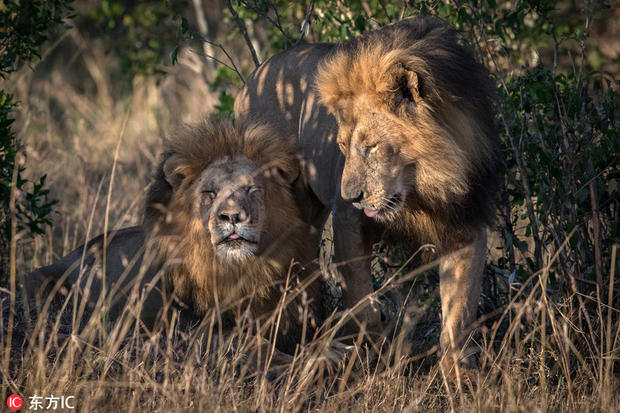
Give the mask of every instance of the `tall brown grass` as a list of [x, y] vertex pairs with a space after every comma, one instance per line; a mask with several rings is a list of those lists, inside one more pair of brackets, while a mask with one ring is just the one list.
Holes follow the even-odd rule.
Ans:
[[[612, 323], [611, 309], [596, 301], [590, 303], [599, 307], [599, 317], [592, 319], [601, 337], [591, 335], [572, 322], [571, 306], [567, 301], [555, 301], [548, 291], [547, 272], [543, 271], [519, 288], [513, 286], [512, 300], [490, 324], [481, 319], [481, 332], [476, 338], [481, 349], [481, 371], [449, 377], [429, 360], [437, 359], [432, 350], [424, 357], [408, 352], [406, 335], [397, 335], [387, 342], [376, 343], [377, 360], [356, 345], [349, 349], [340, 363], [326, 363], [334, 330], [326, 329], [321, 336], [299, 348], [291, 365], [270, 369], [270, 354], [256, 354], [259, 348], [248, 324], [242, 322], [232, 333], [219, 338], [214, 316], [207, 316], [199, 325], [189, 329], [181, 326], [174, 316], [159, 330], [141, 334], [134, 317], [140, 305], [138, 295], [127, 301], [127, 317], [105, 327], [104, 314], [98, 311], [80, 328], [81, 312], [73, 309], [72, 296], [53, 305], [39, 303], [41, 313], [31, 318], [23, 312], [23, 303], [18, 301], [16, 326], [9, 332], [3, 324], [3, 344], [10, 333], [14, 342], [9, 371], [3, 371], [3, 391], [5, 395], [18, 393], [24, 396], [74, 395], [79, 411], [109, 411], [123, 409], [130, 411], [507, 411], [616, 411], [619, 401], [617, 369], [614, 365], [618, 341], [618, 326]], [[383, 288], [383, 292], [420, 276], [424, 268], [391, 279]], [[247, 360], [253, 356], [267, 361], [266, 368], [257, 370]], [[2, 303], [3, 314], [9, 311], [6, 298]], [[64, 316], [59, 316], [59, 307], [69, 309]], [[404, 310], [410, 318], [416, 312]], [[550, 253], [547, 263], [555, 258]]]
[[[174, 316], [160, 330], [142, 334], [131, 316], [106, 326], [104, 314], [96, 312], [80, 329], [79, 307], [74, 307], [72, 297], [38, 304], [42, 311], [34, 312], [35, 303], [24, 301], [19, 289], [0, 291], [1, 310], [0, 348], [11, 342], [10, 352], [3, 352], [1, 395], [20, 394], [29, 408], [29, 396], [75, 396], [76, 411], [319, 411], [323, 412], [510, 411], [618, 411], [620, 392], [618, 358], [620, 334], [619, 307], [612, 299], [616, 282], [617, 246], [613, 248], [608, 297], [582, 296], [578, 300], [554, 290], [549, 281], [549, 268], [569, 246], [565, 243], [544, 253], [545, 267], [523, 283], [489, 272], [503, 300], [479, 320], [477, 333], [471, 336], [480, 345], [480, 371], [450, 378], [437, 366], [437, 293], [426, 268], [395, 267], [378, 295], [398, 294], [405, 297], [395, 311], [402, 325], [388, 341], [375, 343], [374, 353], [356, 345], [347, 348], [340, 363], [326, 361], [333, 347], [334, 329], [325, 329], [320, 337], [299, 349], [292, 364], [272, 371], [251, 369], [246, 360], [259, 349], [243, 322], [231, 334], [217, 339], [212, 316], [190, 330], [179, 324]], [[157, 85], [153, 80], [138, 80], [130, 97], [111, 96], [111, 80], [102, 56], [94, 49], [78, 55], [96, 87], [93, 95], [80, 92], [69, 80], [71, 67], [50, 72], [48, 77], [24, 73], [14, 87], [22, 99], [21, 140], [27, 145], [28, 165], [34, 177], [46, 172], [53, 196], [60, 200], [52, 229], [43, 237], [28, 239], [15, 234], [17, 282], [32, 269], [50, 262], [103, 231], [139, 223], [142, 194], [158, 152], [160, 135], [174, 128], [178, 121], [193, 121], [212, 108], [214, 98], [205, 84], [183, 82], [182, 65]], [[129, 313], [141, 304], [136, 296], [127, 302]], [[421, 355], [411, 343], [421, 341], [428, 344]], [[410, 297], [412, 292], [426, 291], [422, 299]], [[10, 311], [15, 315], [14, 326], [7, 325]]]

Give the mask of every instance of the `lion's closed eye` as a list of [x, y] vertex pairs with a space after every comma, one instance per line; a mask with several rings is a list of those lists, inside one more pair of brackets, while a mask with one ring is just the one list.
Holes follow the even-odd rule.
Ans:
[[204, 204], [208, 205], [211, 204], [216, 197], [218, 193], [214, 190], [206, 189], [201, 191], [201, 192], [203, 196], [203, 200]]
[[366, 153], [368, 154], [372, 154], [376, 152], [379, 148], [378, 142], [374, 144], [368, 145], [366, 147]]
[[247, 191], [249, 195], [264, 193], [264, 188], [256, 186], [251, 186], [253, 187], [248, 187], [248, 189]]

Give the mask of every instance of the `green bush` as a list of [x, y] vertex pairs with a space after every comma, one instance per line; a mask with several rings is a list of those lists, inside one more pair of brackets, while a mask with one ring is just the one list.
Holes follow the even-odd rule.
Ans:
[[[0, 285], [5, 285], [8, 280], [7, 267], [9, 243], [14, 235], [25, 230], [27, 234], [42, 233], [45, 226], [51, 224], [49, 217], [55, 201], [48, 200], [48, 192], [45, 188], [45, 174], [36, 182], [30, 183], [23, 177], [24, 165], [16, 158], [21, 147], [12, 128], [13, 121], [12, 112], [18, 107], [10, 94], [0, 89], [0, 249], [2, 253], [0, 261]], [[51, 31], [64, 22], [64, 17], [72, 11], [69, 6], [71, 0], [25, 1], [8, 0], [0, 6], [0, 27], [7, 28], [0, 33], [2, 44], [0, 51], [0, 77], [5, 78], [31, 60], [39, 57], [38, 50], [47, 39]], [[14, 210], [10, 212], [10, 202], [12, 192], [15, 199]], [[10, 217], [16, 217], [14, 229]]]
[[128, 94], [131, 90], [133, 77], [138, 74], [149, 76], [158, 73], [158, 65], [168, 60], [171, 49], [178, 39], [177, 22], [179, 14], [190, 8], [190, 2], [185, 0], [144, 0], [129, 2], [118, 0], [101, 0], [86, 16], [78, 16], [79, 26], [82, 32], [89, 33], [103, 45], [106, 52], [115, 55], [119, 62], [118, 79], [120, 83], [117, 88]]

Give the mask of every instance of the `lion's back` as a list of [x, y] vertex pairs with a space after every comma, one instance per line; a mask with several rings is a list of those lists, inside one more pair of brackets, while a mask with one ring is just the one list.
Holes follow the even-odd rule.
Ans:
[[[25, 277], [25, 288], [29, 298], [35, 298], [39, 296], [44, 299], [55, 289], [61, 298], [66, 296], [74, 286], [80, 286], [74, 292], [87, 302], [87, 311], [91, 311], [95, 308], [103, 293], [111, 295], [109, 314], [110, 319], [115, 319], [123, 312], [127, 298], [137, 282], [140, 288], [153, 281], [154, 272], [150, 270], [148, 262], [144, 262], [146, 271], [138, 278], [143, 263], [146, 244], [145, 233], [142, 227], [136, 226], [112, 231], [94, 238], [83, 245], [52, 264], [33, 271]], [[144, 302], [143, 321], [149, 325], [155, 323], [155, 316], [161, 306], [161, 298], [152, 289]]]
[[246, 84], [239, 93], [235, 102], [235, 115], [237, 119], [249, 121], [258, 121], [267, 123], [288, 135], [296, 136], [302, 106], [308, 94], [312, 92], [315, 73], [320, 62], [333, 48], [335, 44], [325, 43], [315, 43], [298, 46], [284, 51], [273, 56], [261, 64], [248, 78]]

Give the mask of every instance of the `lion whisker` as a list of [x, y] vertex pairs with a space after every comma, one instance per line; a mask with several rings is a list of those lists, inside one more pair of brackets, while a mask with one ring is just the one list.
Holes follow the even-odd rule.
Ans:
[[387, 210], [396, 212], [399, 208], [399, 204], [392, 200], [392, 199], [385, 198], [385, 197], [381, 199], [381, 204], [382, 208], [387, 209]]

